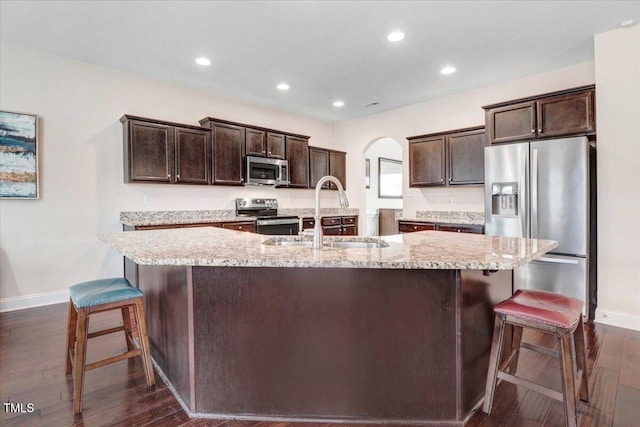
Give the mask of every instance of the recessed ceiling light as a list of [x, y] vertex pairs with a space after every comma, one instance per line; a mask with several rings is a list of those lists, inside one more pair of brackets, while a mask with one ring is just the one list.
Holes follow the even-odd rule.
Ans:
[[394, 31], [387, 36], [387, 39], [392, 42], [397, 42], [403, 40], [405, 36], [405, 34], [399, 31]]
[[333, 106], [336, 107], [343, 107], [345, 103], [343, 101], [337, 100], [338, 101], [334, 101]]
[[620, 26], [624, 28], [628, 28], [633, 26], [635, 25], [635, 21], [631, 19], [627, 19], [629, 20], [622, 21], [620, 24]]
[[452, 74], [455, 73], [456, 69], [456, 68], [451, 66], [447, 66], [441, 69], [441, 74], [446, 75]]
[[199, 57], [194, 61], [199, 65], [204, 66], [208, 66], [212, 63], [211, 62], [208, 58], [204, 57]]
[[286, 83], [281, 83], [277, 85], [277, 88], [282, 91], [284, 91], [289, 90], [290, 86]]

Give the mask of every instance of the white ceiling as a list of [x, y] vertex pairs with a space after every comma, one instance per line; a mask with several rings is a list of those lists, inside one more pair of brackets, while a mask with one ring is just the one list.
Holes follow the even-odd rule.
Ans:
[[[622, 21], [629, 19], [640, 21], [640, 1], [249, 1], [2, 1], [0, 5], [0, 40], [80, 60], [150, 76], [204, 91], [331, 121], [341, 121], [574, 64], [593, 60], [593, 35], [619, 27]], [[394, 29], [402, 30], [407, 37], [399, 43], [389, 43], [385, 36]], [[207, 56], [213, 61], [211, 67], [203, 68], [194, 63], [196, 56]], [[449, 63], [459, 70], [452, 76], [441, 76], [440, 69]], [[284, 80], [292, 86], [288, 92], [277, 91], [276, 84]], [[345, 101], [345, 107], [337, 108], [331, 104], [338, 99]], [[363, 106], [372, 101], [380, 102], [375, 106]]]

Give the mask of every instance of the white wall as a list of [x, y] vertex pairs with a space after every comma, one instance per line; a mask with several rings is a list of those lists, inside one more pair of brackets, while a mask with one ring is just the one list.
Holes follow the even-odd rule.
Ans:
[[[383, 158], [402, 161], [402, 146], [395, 140], [388, 138], [383, 138], [374, 141], [367, 149], [363, 157], [370, 159], [370, 188], [365, 190], [365, 204], [362, 210], [368, 214], [374, 214], [380, 208], [402, 209], [403, 203], [403, 199], [385, 198], [379, 198], [378, 164], [379, 158]], [[353, 157], [357, 157], [357, 154], [354, 150]]]
[[[504, 101], [583, 85], [594, 84], [594, 63], [584, 63], [550, 72], [536, 75], [430, 101], [412, 105], [358, 119], [337, 123], [335, 127], [336, 144], [343, 145], [341, 149], [356, 153], [363, 151], [369, 142], [382, 137], [390, 137], [401, 143], [403, 147], [404, 172], [403, 207], [405, 217], [415, 216], [415, 210], [446, 210], [483, 212], [484, 206], [482, 186], [472, 187], [411, 189], [408, 186], [408, 146], [406, 137], [475, 126], [484, 125], [484, 111], [481, 106]], [[359, 157], [354, 155], [347, 158], [347, 182], [358, 182], [364, 175], [364, 164]], [[356, 205], [362, 205], [362, 199], [349, 200]], [[464, 73], [451, 78], [465, 78]], [[365, 197], [364, 192], [353, 196]], [[451, 198], [455, 198], [456, 204], [451, 203]]]
[[597, 319], [604, 322], [640, 330], [640, 211], [640, 181], [637, 176], [640, 169], [640, 138], [637, 127], [640, 120], [640, 25], [627, 29], [620, 29], [600, 34], [595, 37], [596, 81], [597, 154], [598, 168], [597, 176], [598, 196], [598, 279], [599, 285]]
[[[120, 230], [119, 212], [134, 210], [233, 209], [233, 199], [238, 196], [275, 196], [285, 208], [313, 207], [313, 191], [302, 189], [267, 189], [215, 186], [182, 186], [123, 183], [123, 150], [121, 116], [126, 113], [163, 120], [197, 125], [199, 119], [208, 116], [273, 128], [312, 136], [310, 144], [330, 148], [333, 141], [333, 124], [221, 98], [132, 74], [63, 58], [3, 43], [0, 47], [0, 109], [39, 115], [40, 200], [4, 200], [0, 201], [0, 299], [66, 290], [69, 285], [85, 280], [122, 274], [122, 257], [95, 237], [99, 232]], [[326, 192], [323, 207], [339, 207], [334, 192]], [[151, 204], [145, 204], [145, 195], [151, 198]]]

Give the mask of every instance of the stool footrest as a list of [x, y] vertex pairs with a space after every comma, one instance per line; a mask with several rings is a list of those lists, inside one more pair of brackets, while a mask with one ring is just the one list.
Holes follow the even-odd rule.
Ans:
[[500, 379], [505, 380], [516, 385], [522, 386], [530, 389], [546, 396], [562, 402], [564, 401], [562, 393], [552, 389], [542, 386], [538, 384], [517, 376], [513, 375], [501, 371], [497, 373], [497, 378]]
[[141, 355], [141, 349], [136, 349], [124, 353], [94, 362], [86, 365], [85, 369], [86, 371], [90, 370], [111, 364], [116, 362], [134, 357]]
[[125, 330], [123, 325], [118, 327], [115, 327], [90, 333], [87, 335], [87, 339], [88, 339], [109, 334]]
[[558, 359], [559, 357], [559, 352], [554, 350], [547, 347], [537, 345], [526, 342], [522, 342], [520, 347], [533, 351]]

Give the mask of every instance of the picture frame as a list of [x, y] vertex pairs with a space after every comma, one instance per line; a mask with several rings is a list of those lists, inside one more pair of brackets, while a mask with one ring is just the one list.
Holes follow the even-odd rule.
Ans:
[[378, 164], [378, 198], [402, 198], [402, 161], [380, 157]]
[[366, 189], [370, 189], [371, 185], [370, 184], [370, 160], [369, 158], [365, 158], [365, 187]]
[[21, 199], [26, 200], [39, 199], [40, 195], [39, 176], [39, 164], [38, 153], [39, 149], [38, 138], [38, 116], [34, 114], [0, 110], [0, 199]]

